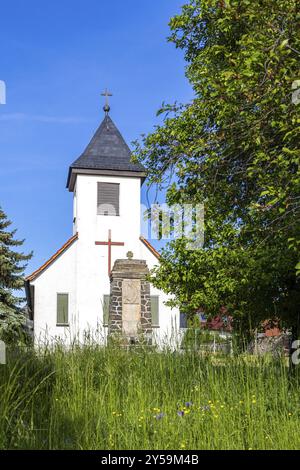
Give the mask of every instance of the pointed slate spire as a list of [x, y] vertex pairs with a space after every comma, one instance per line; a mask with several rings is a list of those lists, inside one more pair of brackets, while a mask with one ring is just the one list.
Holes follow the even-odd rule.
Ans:
[[140, 163], [131, 163], [131, 151], [117, 128], [106, 111], [104, 119], [94, 135], [92, 139], [84, 151], [78, 159], [74, 161], [70, 167], [67, 184], [68, 190], [73, 191], [77, 174], [98, 174], [120, 176], [131, 176], [145, 178], [145, 169]]

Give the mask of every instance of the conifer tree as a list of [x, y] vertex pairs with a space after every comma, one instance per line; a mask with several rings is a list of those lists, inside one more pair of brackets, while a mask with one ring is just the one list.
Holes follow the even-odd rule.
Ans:
[[16, 230], [9, 230], [11, 222], [0, 207], [0, 337], [5, 339], [10, 338], [16, 338], [24, 321], [24, 312], [22, 306], [24, 298], [17, 296], [17, 292], [21, 290], [24, 286], [24, 270], [26, 266], [26, 262], [31, 258], [32, 254], [26, 255], [16, 249], [24, 244], [24, 240], [19, 240], [15, 238]]

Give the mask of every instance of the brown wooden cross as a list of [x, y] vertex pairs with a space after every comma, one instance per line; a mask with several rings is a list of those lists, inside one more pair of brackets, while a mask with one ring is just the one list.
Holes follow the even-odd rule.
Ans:
[[108, 233], [108, 241], [97, 241], [96, 240], [95, 245], [108, 246], [108, 274], [110, 277], [111, 269], [111, 247], [114, 246], [124, 246], [124, 243], [122, 242], [113, 242], [111, 239], [111, 230], [109, 230]]

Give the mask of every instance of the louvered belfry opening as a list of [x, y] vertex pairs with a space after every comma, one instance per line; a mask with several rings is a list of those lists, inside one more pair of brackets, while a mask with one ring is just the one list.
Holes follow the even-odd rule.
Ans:
[[120, 189], [119, 191], [120, 184], [115, 183], [98, 182], [97, 189], [97, 214], [107, 216], [120, 216], [119, 209], [119, 195]]

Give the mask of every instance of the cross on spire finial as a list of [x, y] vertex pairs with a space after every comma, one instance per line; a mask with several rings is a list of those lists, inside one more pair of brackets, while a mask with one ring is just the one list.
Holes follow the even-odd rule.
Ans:
[[109, 97], [113, 96], [112, 93], [109, 92], [107, 88], [106, 88], [104, 92], [100, 95], [103, 96], [105, 96], [105, 104], [103, 108], [104, 112], [107, 114], [108, 114], [110, 110], [109, 101]]

